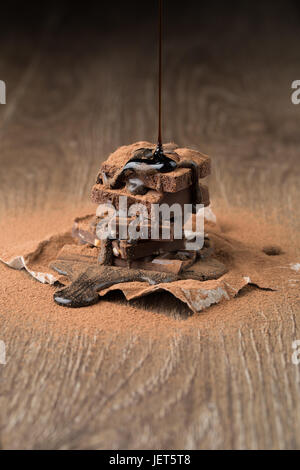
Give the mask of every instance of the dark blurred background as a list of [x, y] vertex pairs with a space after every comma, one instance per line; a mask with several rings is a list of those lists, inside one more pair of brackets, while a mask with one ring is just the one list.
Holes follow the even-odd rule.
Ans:
[[[144, 28], [149, 26], [155, 29], [157, 14], [157, 0], [130, 0], [126, 2], [121, 0], [109, 1], [95, 1], [75, 2], [65, 0], [60, 1], [28, 2], [5, 1], [1, 6], [1, 38], [13, 31], [33, 35], [39, 31], [47, 21], [55, 18], [59, 24], [57, 31], [62, 31], [66, 34], [85, 34], [94, 32], [113, 35], [117, 31], [130, 32], [134, 30], [142, 32]], [[254, 34], [264, 32], [267, 36], [268, 30], [281, 24], [282, 27], [293, 27], [300, 16], [300, 3], [296, 0], [263, 0], [259, 1], [243, 0], [235, 0], [204, 2], [193, 0], [180, 1], [176, 0], [163, 0], [166, 24], [169, 33], [174, 34], [180, 30], [188, 32], [191, 28], [200, 28], [207, 32], [217, 30], [219, 35], [219, 41], [228, 30], [232, 30], [239, 35], [241, 31], [241, 22], [245, 21], [248, 25], [247, 32]]]
[[[96, 1], [74, 2], [69, 0], [36, 2], [31, 1], [19, 2], [13, 1], [3, 3], [1, 7], [1, 34], [15, 26], [27, 32], [32, 32], [32, 28], [38, 29], [41, 21], [55, 12], [63, 17], [62, 26], [69, 31], [74, 27], [91, 30], [101, 27], [103, 31], [112, 31], [116, 28], [126, 29], [126, 27], [138, 26], [137, 23], [150, 23], [155, 21], [157, 12], [157, 0], [146, 0], [142, 1], [134, 0], [125, 1], [121, 0], [106, 2], [100, 0]], [[269, 24], [274, 19], [289, 23], [291, 11], [295, 15], [299, 15], [300, 7], [298, 0], [279, 0], [275, 1], [269, 0], [254, 1], [248, 0], [235, 0], [204, 2], [196, 0], [163, 0], [166, 15], [170, 23], [182, 23], [180, 27], [196, 25], [209, 27], [219, 19], [223, 20], [223, 31], [228, 27], [234, 27], [237, 17], [245, 16], [252, 24], [254, 31], [261, 28], [263, 24]]]
[[[2, 208], [39, 205], [53, 200], [53, 194], [63, 194], [64, 198], [77, 203], [86, 199], [100, 163], [119, 145], [139, 140], [157, 140], [157, 0], [106, 2], [11, 2], [1, 5], [0, 26], [0, 78], [7, 84], [7, 105], [0, 105], [0, 187], [2, 191]], [[291, 83], [300, 77], [300, 2], [295, 0], [219, 1], [211, 2], [164, 0], [164, 140], [195, 147], [213, 156], [214, 172], [210, 183], [213, 197], [229, 204], [246, 205], [257, 208], [263, 201], [272, 205], [288, 199], [289, 205], [298, 203], [296, 190], [299, 174], [300, 108], [291, 104]]]

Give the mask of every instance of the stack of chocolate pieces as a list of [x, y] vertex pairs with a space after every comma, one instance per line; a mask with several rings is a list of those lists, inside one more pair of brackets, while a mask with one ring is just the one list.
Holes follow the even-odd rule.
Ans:
[[[159, 220], [160, 231], [155, 238], [133, 240], [129, 236], [125, 237], [122, 228], [127, 227], [134, 221], [135, 217], [127, 214], [132, 205], [141, 204], [146, 208], [150, 218], [143, 220], [141, 229], [147, 229], [151, 235], [151, 209], [153, 204], [165, 204], [171, 207], [175, 203], [181, 205], [183, 214], [185, 204], [191, 205], [202, 204], [206, 207], [210, 204], [208, 189], [201, 181], [210, 174], [211, 169], [210, 158], [194, 150], [179, 147], [174, 144], [165, 144], [159, 153], [155, 145], [145, 142], [140, 142], [127, 146], [121, 147], [108, 158], [102, 165], [98, 174], [96, 183], [92, 189], [92, 201], [98, 205], [112, 204], [116, 212], [116, 224], [108, 239], [100, 239], [99, 234], [102, 222], [107, 221], [107, 214], [99, 213], [76, 220], [73, 229], [73, 235], [82, 243], [95, 247], [99, 250], [98, 263], [103, 264], [128, 268], [171, 273], [178, 275], [188, 271], [199, 259], [204, 259], [212, 253], [208, 238], [204, 238], [204, 246], [197, 250], [189, 250], [183, 225], [183, 239], [174, 238], [174, 220], [169, 221]], [[126, 215], [121, 210], [120, 204], [121, 196], [126, 196]], [[165, 228], [170, 230], [170, 237], [165, 240], [162, 234]]]

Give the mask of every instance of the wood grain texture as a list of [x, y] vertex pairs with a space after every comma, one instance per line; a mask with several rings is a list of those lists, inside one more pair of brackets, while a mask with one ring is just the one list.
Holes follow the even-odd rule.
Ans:
[[[7, 344], [8, 364], [0, 367], [0, 448], [53, 449], [300, 449], [300, 370], [291, 363], [292, 342], [300, 337], [300, 308], [287, 298], [283, 304], [261, 304], [259, 329], [242, 324], [234, 329], [224, 327], [212, 332], [199, 329], [189, 336], [174, 330], [174, 338], [155, 340], [132, 335], [104, 337], [100, 329], [93, 337], [82, 331], [70, 332], [61, 339], [55, 335], [50, 322], [43, 330], [13, 325], [7, 315], [0, 318], [0, 338]], [[6, 81], [8, 90], [7, 105], [0, 107], [0, 215], [2, 222], [8, 214], [20, 214], [25, 210], [55, 207], [57, 194], [75, 206], [87, 199], [101, 162], [120, 145], [140, 140], [154, 140], [156, 135], [155, 34], [151, 21], [135, 25], [134, 35], [129, 25], [114, 24], [109, 32], [99, 24], [87, 31], [68, 18], [70, 13], [62, 9], [49, 13], [31, 35], [14, 27], [1, 41], [0, 78]], [[299, 12], [292, 4], [280, 2], [270, 10], [265, 2], [256, 2], [247, 16], [238, 5], [232, 12], [229, 25], [224, 21], [225, 7], [207, 25], [201, 15], [189, 7], [179, 20], [175, 13], [168, 27], [164, 89], [164, 140], [195, 147], [213, 156], [214, 172], [209, 182], [214, 205], [221, 201], [227, 208], [248, 206], [251, 211], [259, 211], [267, 221], [271, 214], [280, 223], [287, 218], [292, 229], [291, 245], [299, 257], [300, 197], [299, 178], [300, 108], [291, 104], [291, 82], [300, 78]], [[149, 308], [150, 313], [167, 311], [176, 318], [187, 313], [184, 307], [166, 297], [154, 297]], [[145, 299], [135, 304], [145, 306]]]

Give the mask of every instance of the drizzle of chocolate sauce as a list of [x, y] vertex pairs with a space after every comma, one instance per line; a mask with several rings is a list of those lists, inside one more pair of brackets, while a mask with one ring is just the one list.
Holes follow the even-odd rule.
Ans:
[[140, 149], [136, 151], [133, 157], [129, 160], [118, 174], [109, 181], [109, 184], [112, 189], [117, 189], [123, 186], [132, 174], [141, 175], [159, 173], [169, 173], [173, 171], [177, 168], [177, 163], [163, 153], [162, 147], [157, 147], [156, 150], [148, 149]]
[[176, 162], [164, 154], [162, 149], [157, 150], [157, 149], [148, 156], [149, 149], [142, 149], [140, 153], [136, 153], [136, 155], [131, 159], [128, 162], [123, 169], [123, 174], [128, 170], [132, 170], [137, 173], [142, 173], [147, 172], [152, 173], [156, 172], [163, 173], [169, 173], [175, 170], [177, 166]]

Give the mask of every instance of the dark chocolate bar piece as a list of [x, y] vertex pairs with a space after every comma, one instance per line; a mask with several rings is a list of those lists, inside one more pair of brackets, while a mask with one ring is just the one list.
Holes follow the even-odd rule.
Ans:
[[[181, 255], [176, 257], [176, 254], [169, 253], [164, 256], [150, 257], [132, 261], [130, 263], [130, 267], [133, 269], [139, 269], [143, 270], [159, 272], [172, 273], [177, 275], [194, 264], [196, 260], [196, 254], [190, 254], [185, 253], [185, 257]], [[114, 258], [112, 263], [116, 266], [121, 267], [128, 267], [128, 261], [118, 258]]]
[[135, 260], [146, 257], [152, 255], [158, 255], [160, 254], [187, 250], [186, 245], [187, 242], [184, 238], [183, 240], [165, 241], [158, 241], [148, 240], [146, 241], [140, 240], [134, 243], [130, 243], [126, 241], [122, 241], [117, 240], [113, 241], [113, 256], [126, 260]]

